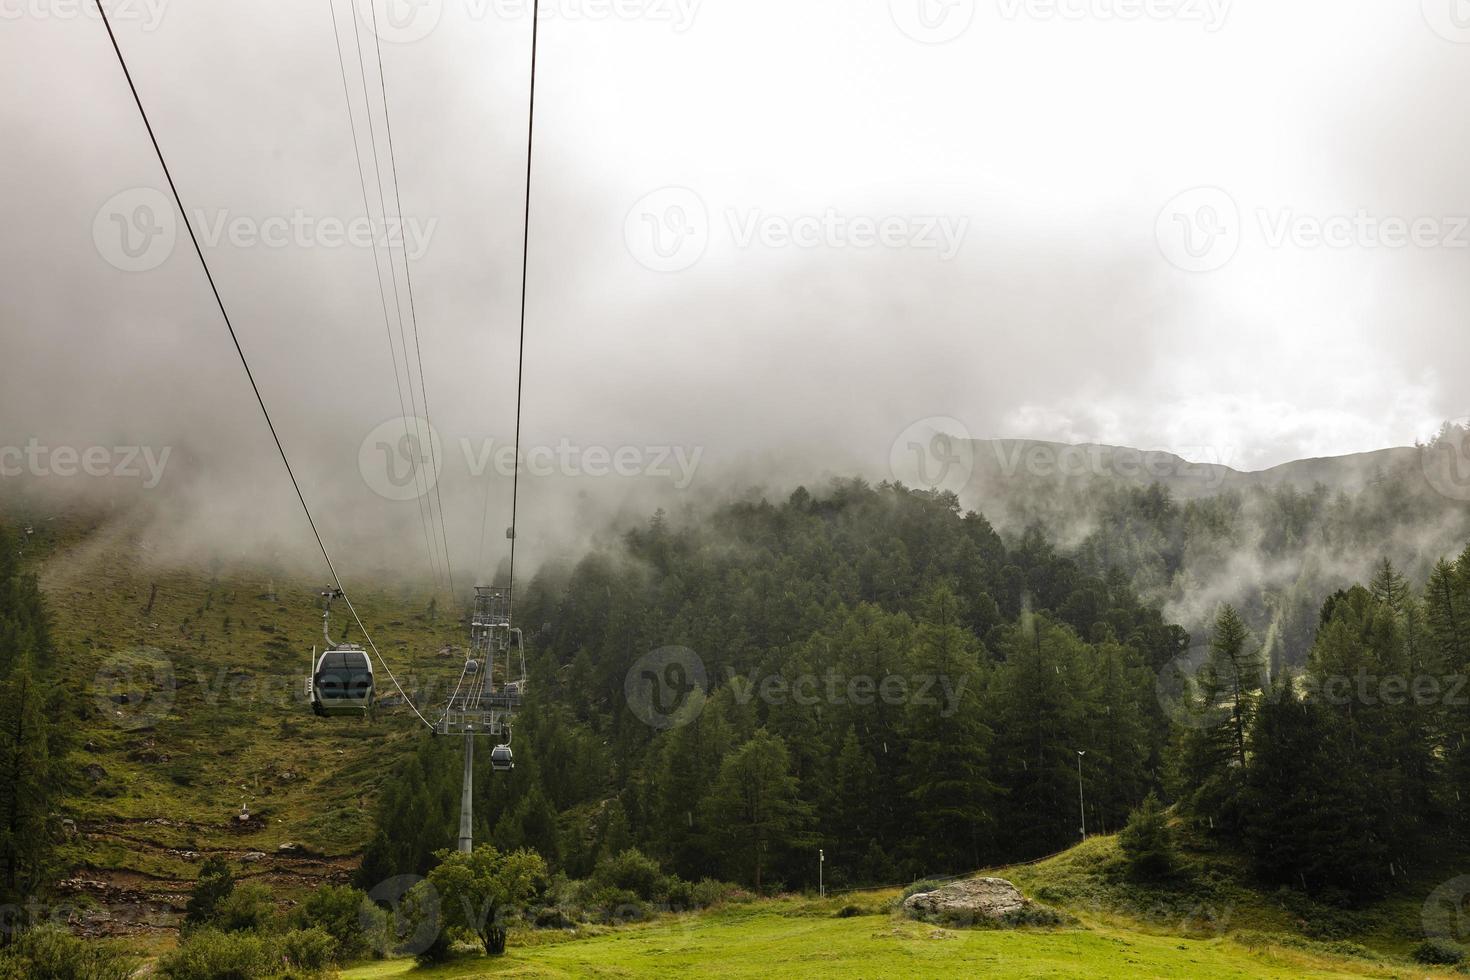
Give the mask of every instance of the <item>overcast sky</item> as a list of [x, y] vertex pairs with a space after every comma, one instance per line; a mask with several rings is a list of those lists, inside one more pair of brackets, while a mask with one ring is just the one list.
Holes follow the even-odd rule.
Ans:
[[[1470, 410], [1470, 226], [1469, 13], [1461, 0], [1247, 2], [1163, 0], [546, 0], [541, 35], [524, 422], [528, 445], [638, 449], [649, 484], [681, 489], [678, 464], [653, 473], [661, 446], [698, 456], [701, 474], [882, 472], [898, 433], [928, 417], [956, 418], [975, 437], [1021, 436], [1161, 448], [1242, 468], [1409, 443]], [[353, 512], [353, 522], [412, 521], [419, 505], [364, 492], [360, 450], [376, 426], [404, 415], [392, 378], [415, 342], [382, 307], [371, 248], [338, 242], [341, 224], [380, 211], [368, 109], [389, 212], [395, 211], [369, 8], [335, 0], [365, 181], [360, 184], [328, 0], [113, 0], [115, 28], [264, 394], [311, 497]], [[216, 501], [221, 485], [246, 489], [228, 508], [235, 519], [294, 504], [183, 229], [99, 19], [77, 0], [0, 0], [0, 331], [0, 444], [174, 447], [169, 481]], [[475, 557], [484, 493], [463, 451], [512, 437], [530, 16], [513, 0], [387, 0], [377, 11], [425, 378], [444, 468], [440, 484], [453, 550]], [[377, 252], [385, 298], [395, 303], [387, 251]], [[508, 499], [508, 481], [493, 480], [492, 511]], [[399, 303], [408, 319], [407, 282], [395, 264]]]

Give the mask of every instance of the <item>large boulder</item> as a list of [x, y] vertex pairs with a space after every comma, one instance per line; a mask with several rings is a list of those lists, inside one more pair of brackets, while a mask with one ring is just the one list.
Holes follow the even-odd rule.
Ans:
[[1026, 919], [1034, 906], [1010, 881], [992, 877], [980, 877], [953, 882], [931, 891], [915, 893], [903, 902], [904, 910], [914, 917], [957, 924], [1008, 923]]

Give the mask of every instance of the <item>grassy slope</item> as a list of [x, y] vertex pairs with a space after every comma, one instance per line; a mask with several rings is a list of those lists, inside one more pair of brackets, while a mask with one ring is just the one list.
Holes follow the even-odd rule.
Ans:
[[[1346, 913], [1251, 889], [1241, 869], [1229, 857], [1187, 850], [1179, 874], [1168, 884], [1143, 887], [1127, 882], [1115, 837], [1100, 837], [1045, 861], [991, 871], [1016, 883], [1031, 896], [1044, 895], [1077, 918], [1077, 926], [1051, 930], [954, 930], [911, 921], [891, 911], [899, 892], [879, 890], [817, 900], [789, 897], [615, 930], [593, 929], [576, 939], [563, 934], [520, 933], [513, 936], [509, 955], [493, 960], [470, 955], [438, 968], [422, 969], [405, 960], [368, 964], [343, 973], [354, 980], [395, 977], [407, 980], [445, 980], [483, 976], [548, 977], [649, 977], [681, 974], [732, 978], [956, 976], [1154, 978], [1424, 977], [1464, 976], [1433, 971], [1410, 963], [1403, 954], [1422, 936], [1418, 916], [1422, 897], [1411, 890], [1363, 913]], [[843, 919], [837, 912], [853, 906], [863, 914]], [[1348, 931], [1353, 941], [1329, 938], [1334, 931]]]
[[[233, 860], [239, 875], [261, 874], [286, 891], [347, 874], [371, 831], [372, 803], [393, 759], [423, 733], [406, 709], [383, 709], [375, 722], [316, 719], [301, 694], [310, 648], [322, 643], [316, 583], [262, 573], [230, 574], [206, 567], [154, 571], [147, 566], [148, 544], [127, 528], [98, 527], [81, 515], [38, 523], [24, 557], [39, 576], [51, 610], [55, 642], [70, 692], [88, 715], [74, 736], [73, 761], [86, 774], [63, 806], [82, 831], [66, 842], [61, 858], [76, 875], [129, 892], [173, 892], [195, 877], [201, 858], [215, 852]], [[444, 645], [463, 645], [460, 625], [448, 614], [427, 618], [428, 595], [354, 592], [354, 602], [401, 681], [453, 682], [462, 654], [438, 655]], [[247, 800], [254, 819], [242, 826], [235, 818]], [[304, 849], [294, 857], [276, 853], [288, 841]], [[332, 634], [339, 637], [346, 613], [339, 607]], [[132, 702], [115, 705], [109, 696], [128, 691]], [[244, 861], [251, 851], [268, 854], [265, 860]]]
[[964, 976], [1153, 978], [1424, 977], [1435, 975], [1419, 969], [1363, 961], [1280, 947], [1250, 949], [1226, 939], [1193, 939], [1096, 926], [1049, 931], [998, 931], [942, 929], [887, 914], [842, 918], [804, 914], [784, 903], [759, 903], [748, 908], [677, 919], [583, 939], [516, 947], [498, 961], [470, 956], [439, 968], [421, 970], [404, 960], [376, 963], [344, 972], [343, 977], [358, 979], [401, 977], [407, 980], [444, 980], [484, 976], [547, 977], [641, 977], [691, 975], [720, 977], [803, 978], [819, 976], [880, 977]]

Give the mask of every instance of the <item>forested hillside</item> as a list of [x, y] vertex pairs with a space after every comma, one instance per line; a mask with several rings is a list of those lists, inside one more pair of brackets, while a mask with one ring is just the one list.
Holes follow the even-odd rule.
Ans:
[[[1376, 894], [1465, 816], [1455, 790], [1468, 711], [1444, 694], [1434, 706], [1324, 704], [1308, 710], [1306, 730], [1278, 731], [1305, 690], [1362, 667], [1377, 677], [1433, 677], [1447, 687], [1470, 667], [1455, 627], [1427, 623], [1470, 622], [1470, 557], [1440, 565], [1425, 596], [1385, 565], [1374, 588], [1317, 597], [1308, 634], [1316, 638], [1306, 671], [1271, 670], [1270, 644], [1227, 605], [1200, 639], [1201, 663], [1189, 660], [1190, 635], [1139, 599], [1122, 569], [1105, 567], [1095, 540], [1073, 557], [1058, 551], [1038, 524], [1008, 544], [979, 514], [961, 512], [954, 497], [848, 481], [821, 492], [732, 505], [700, 521], [657, 516], [614, 549], [541, 574], [520, 605], [522, 621], [535, 630], [534, 703], [518, 731], [516, 772], [491, 782], [478, 811], [484, 831], [503, 846], [531, 845], [573, 876], [634, 844], [685, 877], [722, 876], [760, 886], [814, 884], [819, 846], [832, 883], [894, 881], [1044, 855], [1079, 840], [1081, 795], [1089, 831], [1116, 831], [1150, 792], [1159, 792], [1227, 846], [1253, 850], [1275, 878], [1296, 887], [1360, 897]], [[456, 745], [424, 744], [405, 778], [390, 785], [380, 811], [380, 833], [364, 863], [364, 881], [427, 867], [452, 828]], [[1157, 504], [1156, 519], [1195, 522], [1234, 506], [1228, 501], [1178, 509], [1158, 490], [1121, 498], [1130, 505]], [[652, 664], [656, 694], [696, 699], [649, 715], [627, 692]], [[1330, 790], [1352, 805], [1341, 821], [1309, 800]], [[698, 673], [709, 681], [703, 698], [690, 681]], [[1299, 824], [1266, 816], [1301, 811]], [[1354, 834], [1364, 842], [1351, 851], [1338, 850]]]

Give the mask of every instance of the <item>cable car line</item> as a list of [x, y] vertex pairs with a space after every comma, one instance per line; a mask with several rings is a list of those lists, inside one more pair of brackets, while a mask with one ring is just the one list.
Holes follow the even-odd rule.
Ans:
[[[353, 111], [337, 19], [335, 13], [335, 0], [328, 0], [337, 52], [346, 108], [352, 137], [364, 212], [371, 221], [371, 216], [359, 139]], [[378, 257], [377, 237], [374, 233], [370, 238], [375, 272], [395, 384], [406, 439], [408, 435], [408, 413], [398, 372], [398, 355], [395, 349], [384, 284]], [[418, 507], [422, 532], [432, 573], [437, 583], [439, 576], [434, 551], [430, 544], [430, 522], [425, 516], [422, 501]], [[366, 105], [366, 111], [371, 114], [371, 105]]]
[[522, 272], [521, 285], [514, 442], [516, 466], [513, 472], [512, 513], [510, 537], [509, 586], [514, 596], [516, 532], [518, 514], [519, 450], [521, 439], [528, 276], [534, 141], [536, 78], [539, 26], [539, 0], [533, 0], [530, 78], [529, 84], [525, 200], [523, 227]]
[[[439, 468], [430, 412], [419, 335], [410, 260], [405, 246], [403, 260], [420, 385], [432, 472], [438, 474]], [[391, 123], [391, 116], [386, 89], [386, 79], [381, 47], [381, 38], [377, 29], [376, 0], [370, 0], [375, 50], [377, 58], [386, 134], [390, 160], [390, 171], [400, 229], [402, 235], [403, 212]], [[451, 597], [456, 594], [447, 538], [447, 528], [440, 486], [436, 478], [434, 485], [434, 497], [438, 504], [439, 526], [443, 547], [443, 555]], [[392, 252], [389, 248], [390, 264]]]
[[[377, 149], [371, 102], [369, 95], [359, 28], [354, 18], [353, 33], [357, 53], [369, 135], [370, 150], [373, 158], [375, 179], [385, 231], [387, 227], [386, 199], [383, 188], [382, 170]], [[415, 440], [419, 438], [418, 407], [414, 392], [412, 372], [408, 355], [402, 312], [402, 305], [393, 258], [392, 241], [387, 243], [390, 277], [392, 286], [394, 316], [398, 323], [399, 341], [402, 348], [404, 371], [408, 382], [409, 404], [413, 411]], [[418, 500], [421, 515], [427, 510], [426, 526], [433, 527], [432, 504], [427, 500], [429, 488], [418, 458], [412, 461], [416, 485], [419, 489]], [[437, 542], [429, 530], [431, 551], [437, 556]], [[440, 580], [437, 564], [434, 570], [437, 584]], [[405, 416], [405, 434], [407, 435], [408, 420]]]
[[[533, 167], [536, 79], [539, 30], [539, 0], [533, 0], [530, 78], [528, 101], [528, 121], [522, 251], [522, 266], [516, 387], [511, 523], [507, 533], [510, 541], [509, 585], [513, 592], [514, 582], [519, 479], [521, 465], [519, 449], [521, 442], [529, 253], [529, 240]], [[483, 568], [484, 545], [489, 511], [491, 484], [487, 481], [485, 503], [480, 540], [480, 554], [476, 567]]]
[[262, 395], [205, 256], [182, 199], [102, 2], [95, 0], [98, 11], [171, 192], [216, 303], [296, 495], [301, 505], [335, 586], [342, 596], [360, 630], [405, 702], [426, 726], [432, 727], [404, 691], [379, 651], [342, 586], [341, 580], [314, 519]]

